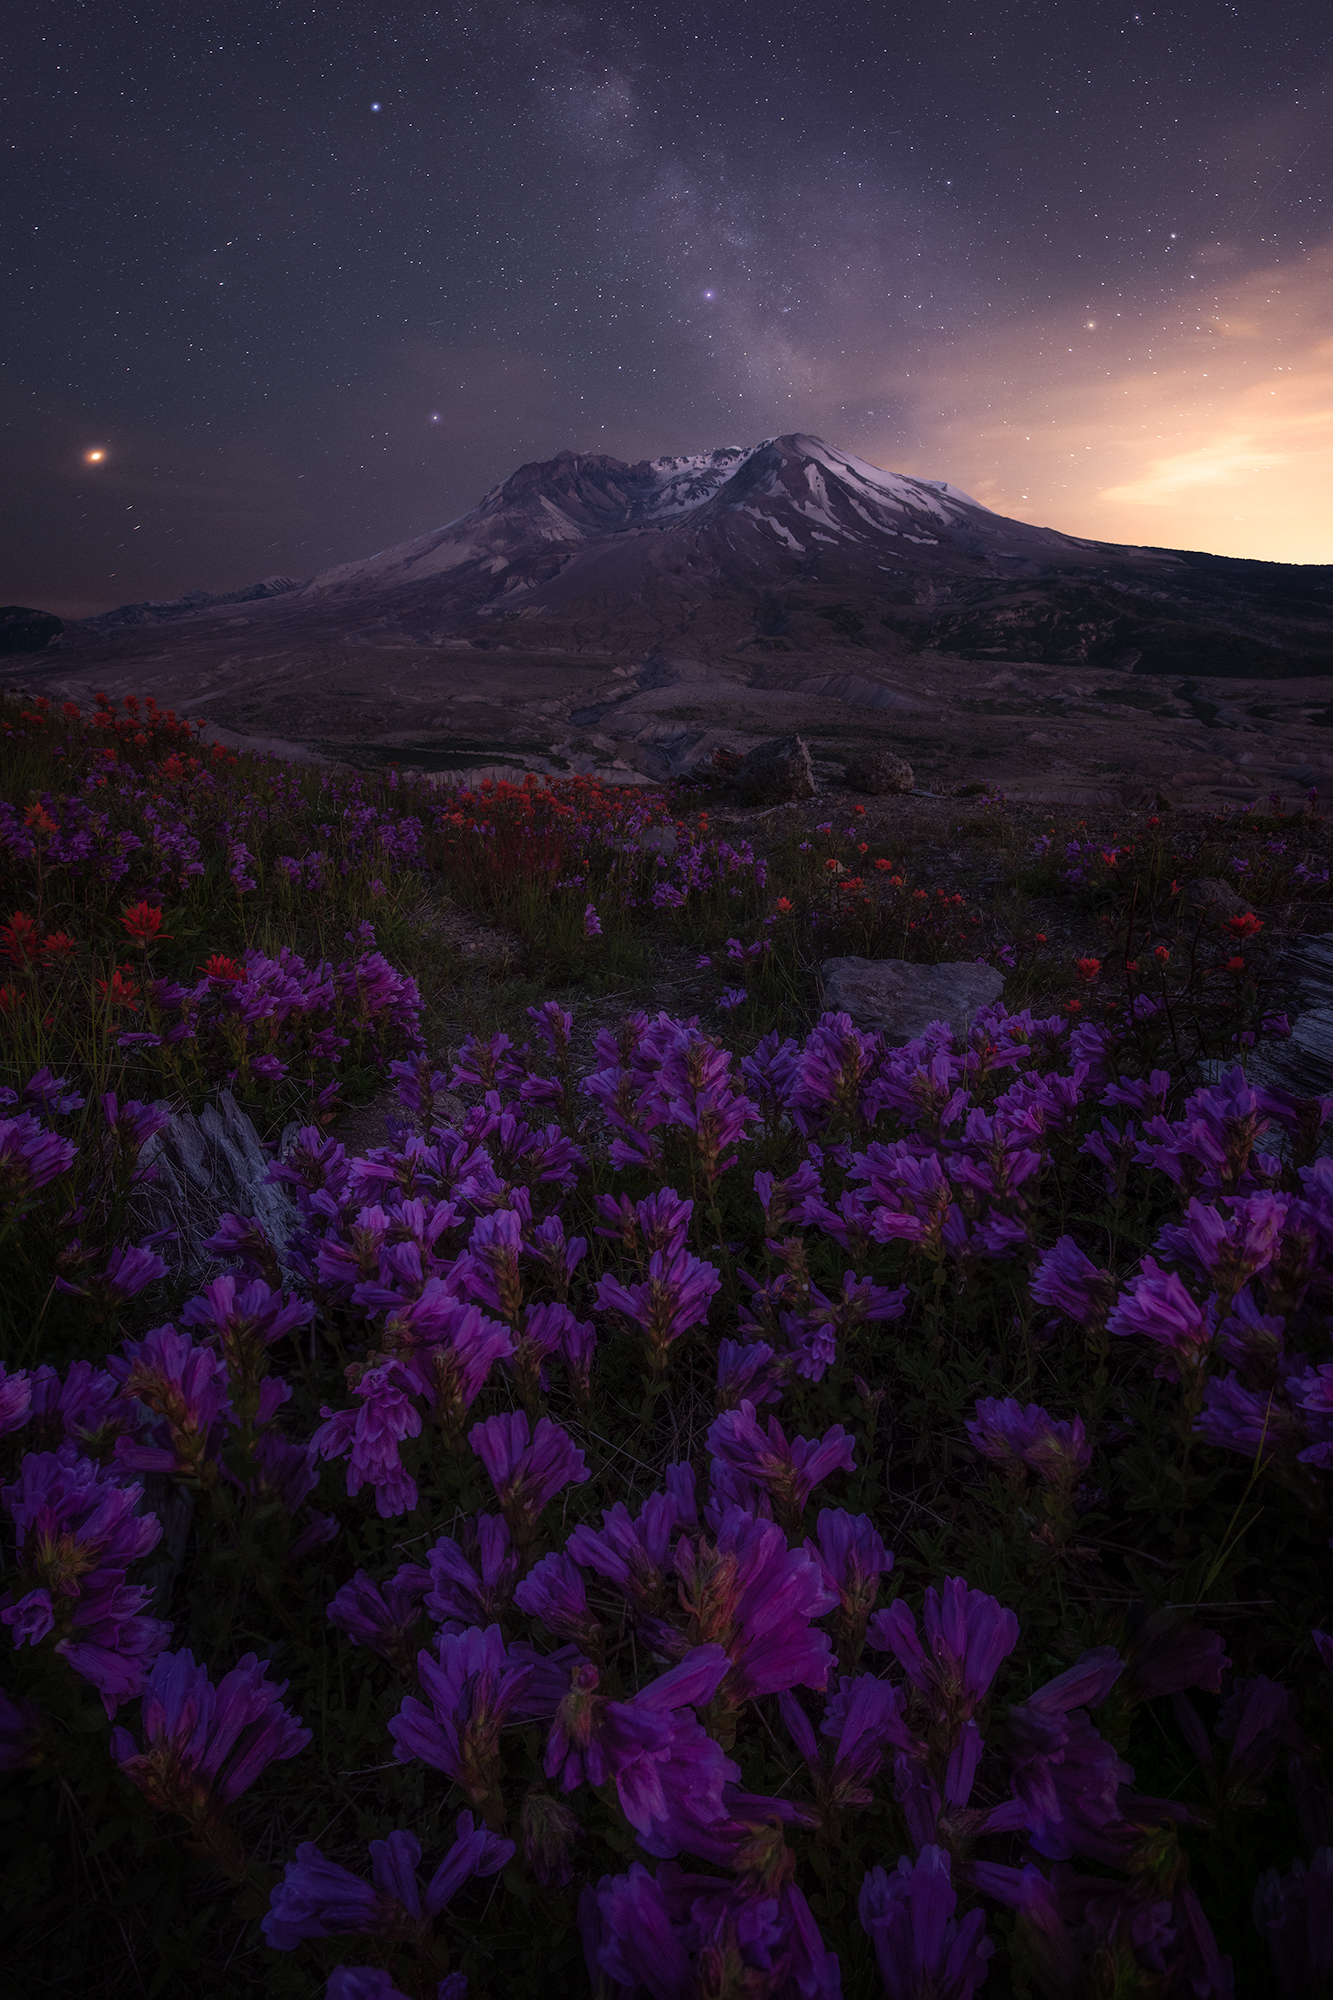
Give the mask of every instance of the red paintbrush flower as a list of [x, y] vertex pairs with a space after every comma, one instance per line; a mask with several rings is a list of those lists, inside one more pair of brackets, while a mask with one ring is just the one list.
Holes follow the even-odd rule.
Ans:
[[232, 958], [219, 954], [214, 954], [199, 968], [208, 979], [228, 984], [241, 980], [244, 976], [244, 968]]
[[171, 934], [162, 931], [163, 911], [142, 901], [127, 908], [119, 919], [130, 939], [144, 949], [157, 940], [169, 938]]

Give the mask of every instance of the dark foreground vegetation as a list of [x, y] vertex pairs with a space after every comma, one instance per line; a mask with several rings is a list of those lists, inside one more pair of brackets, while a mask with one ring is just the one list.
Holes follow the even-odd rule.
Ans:
[[[148, 705], [90, 715], [12, 703], [3, 716], [0, 1497], [0, 1794], [5, 1995], [645, 1996], [660, 2000], [1287, 1995], [1333, 1991], [1333, 1639], [1326, 1638], [1333, 1430], [1333, 1162], [1319, 1151], [1330, 1102], [1262, 1089], [1244, 1067], [1284, 1025], [1269, 949], [1275, 930], [1327, 926], [1329, 836], [1314, 799], [1203, 820], [1144, 813], [1122, 830], [1020, 825], [996, 798], [964, 804], [949, 838], [1002, 864], [987, 894], [928, 878], [889, 826], [844, 800], [827, 820], [733, 819], [707, 791], [621, 795], [585, 781], [472, 795], [202, 752], [192, 729]], [[283, 1239], [245, 1212], [211, 1216], [197, 1265], [149, 1226], [158, 1135], [226, 1089], [256, 1122], [292, 1208]], [[817, 963], [836, 953], [995, 963], [1007, 995], [956, 1042], [944, 1026], [894, 1048], [817, 1009]], [[336, 1136], [344, 1109], [390, 1082], [398, 1097], [384, 1140], [350, 1154]], [[462, 969], [459, 912], [508, 942], [483, 976]], [[1222, 877], [1245, 901], [1229, 918], [1186, 906], [1194, 877]], [[669, 972], [699, 1012], [640, 1004]]]

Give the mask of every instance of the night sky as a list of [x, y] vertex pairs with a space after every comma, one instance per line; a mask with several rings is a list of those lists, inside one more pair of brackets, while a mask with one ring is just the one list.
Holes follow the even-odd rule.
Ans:
[[81, 615], [122, 602], [314, 572], [445, 523], [521, 463], [568, 447], [639, 459], [808, 430], [894, 470], [949, 480], [996, 510], [1089, 536], [1298, 561], [1333, 561], [1333, 23], [1327, 0], [1195, 0], [1138, 10], [1097, 0], [733, 0], [412, 7], [385, 0], [235, 0], [227, 6], [47, 0], [7, 10], [1, 415], [6, 449], [0, 599]]

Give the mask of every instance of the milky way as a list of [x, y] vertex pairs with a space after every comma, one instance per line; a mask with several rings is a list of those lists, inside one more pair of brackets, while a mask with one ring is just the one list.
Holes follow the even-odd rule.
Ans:
[[234, 4], [224, 9], [96, 8], [55, 0], [10, 24], [10, 184], [3, 207], [7, 357], [0, 388], [10, 467], [0, 597], [72, 612], [315, 570], [440, 525], [523, 461], [570, 447], [634, 459], [812, 431], [889, 468], [954, 482], [998, 510], [1091, 536], [1306, 561], [1333, 561], [1333, 116], [1333, 26], [1324, 0], [1126, 9], [1083, 0], [786, 6], [767, 0], [601, 7]]

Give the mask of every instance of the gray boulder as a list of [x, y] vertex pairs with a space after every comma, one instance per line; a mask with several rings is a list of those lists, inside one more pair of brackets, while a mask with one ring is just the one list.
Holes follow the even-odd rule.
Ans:
[[914, 776], [911, 765], [904, 759], [885, 749], [872, 749], [855, 756], [846, 763], [844, 774], [846, 784], [852, 789], [870, 795], [907, 794], [914, 789]]
[[889, 1043], [904, 1043], [923, 1033], [933, 1022], [947, 1021], [958, 1041], [964, 1039], [978, 1009], [1001, 998], [1004, 976], [990, 965], [971, 961], [918, 964], [907, 961], [840, 957], [823, 962], [824, 1008], [847, 1013], [858, 1027], [880, 1033]]
[[1183, 914], [1197, 921], [1201, 919], [1219, 925], [1231, 918], [1251, 913], [1249, 904], [1226, 883], [1218, 878], [1195, 878], [1185, 884], [1180, 899]]
[[799, 736], [760, 743], [745, 756], [736, 775], [736, 780], [747, 802], [769, 804], [813, 797], [816, 791], [809, 748]]

